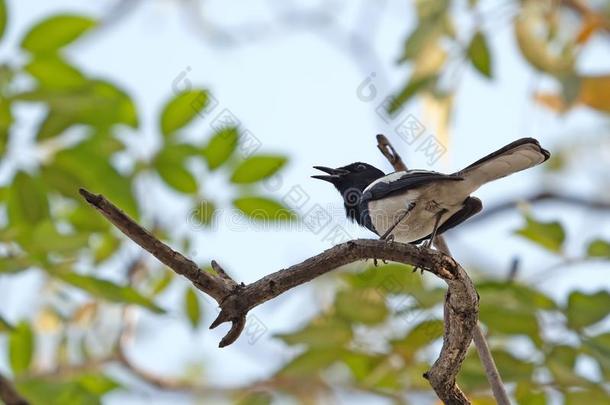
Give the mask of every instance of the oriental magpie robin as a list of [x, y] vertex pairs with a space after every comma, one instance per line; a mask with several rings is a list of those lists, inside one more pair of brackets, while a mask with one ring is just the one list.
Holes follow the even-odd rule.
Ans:
[[523, 137], [486, 156], [460, 171], [450, 174], [424, 170], [410, 170], [396, 172], [386, 175], [380, 170], [369, 164], [358, 162], [335, 169], [321, 166], [313, 167], [328, 174], [311, 176], [332, 183], [342, 195], [347, 217], [377, 234], [383, 239], [395, 240], [399, 242], [417, 244], [425, 240], [428, 247], [435, 236], [462, 223], [482, 210], [482, 203], [478, 198], [470, 196], [473, 192], [486, 183], [535, 166], [545, 161], [550, 157], [550, 153], [541, 147], [537, 140]]

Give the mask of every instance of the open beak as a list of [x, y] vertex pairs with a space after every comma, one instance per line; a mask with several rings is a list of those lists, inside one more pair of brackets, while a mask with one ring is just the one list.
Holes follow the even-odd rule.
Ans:
[[337, 169], [321, 166], [315, 166], [312, 168], [319, 170], [328, 174], [329, 175], [315, 175], [310, 177], [329, 182], [334, 184], [338, 180], [342, 177], [341, 176], [350, 173], [344, 169]]

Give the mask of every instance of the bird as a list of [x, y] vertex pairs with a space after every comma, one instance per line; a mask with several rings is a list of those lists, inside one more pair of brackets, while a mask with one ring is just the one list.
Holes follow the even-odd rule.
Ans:
[[313, 167], [327, 174], [310, 177], [332, 183], [342, 196], [347, 218], [368, 229], [384, 240], [404, 243], [417, 244], [424, 242], [424, 246], [430, 247], [435, 236], [459, 225], [482, 210], [482, 201], [471, 195], [484, 184], [530, 168], [549, 160], [550, 152], [543, 148], [535, 138], [521, 138], [482, 158], [463, 169], [452, 174], [447, 174], [426, 170], [413, 170], [399, 171], [388, 174], [367, 163], [357, 162], [338, 168], [319, 166]]

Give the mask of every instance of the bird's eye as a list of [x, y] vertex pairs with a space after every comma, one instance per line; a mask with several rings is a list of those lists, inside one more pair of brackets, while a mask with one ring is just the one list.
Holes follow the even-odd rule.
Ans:
[[366, 166], [362, 164], [360, 164], [357, 166], [357, 170], [359, 171], [363, 171], [366, 170]]

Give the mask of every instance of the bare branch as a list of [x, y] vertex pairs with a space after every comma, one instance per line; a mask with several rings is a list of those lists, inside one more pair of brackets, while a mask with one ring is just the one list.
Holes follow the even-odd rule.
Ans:
[[379, 134], [376, 136], [378, 144], [377, 147], [381, 152], [388, 160], [395, 170], [396, 171], [406, 171], [407, 167], [402, 160], [399, 154], [395, 150], [387, 138], [383, 134]]
[[575, 206], [579, 206], [591, 210], [610, 211], [610, 202], [594, 200], [576, 196], [566, 195], [559, 194], [551, 191], [544, 191], [530, 196], [501, 203], [491, 207], [487, 208], [482, 212], [463, 223], [467, 225], [483, 220], [500, 213], [506, 211], [516, 208], [519, 204], [524, 202], [529, 203], [555, 202]]
[[194, 285], [217, 301], [221, 309], [220, 314], [210, 327], [215, 327], [225, 322], [232, 322], [231, 330], [220, 342], [221, 347], [233, 343], [242, 331], [249, 310], [293, 288], [341, 266], [361, 260], [371, 258], [395, 261], [414, 265], [430, 272], [445, 280], [449, 287], [449, 298], [446, 303], [448, 310], [447, 317], [452, 333], [446, 333], [440, 356], [426, 375], [439, 397], [447, 403], [469, 403], [454, 383], [469, 346], [478, 315], [478, 298], [472, 282], [463, 269], [451, 258], [439, 252], [410, 245], [376, 240], [354, 240], [333, 247], [320, 254], [291, 267], [277, 271], [249, 285], [238, 284], [230, 278], [215, 261], [213, 266], [219, 276], [202, 272], [195, 263], [171, 249], [133, 221], [119, 209], [102, 196], [93, 194], [81, 189], [81, 194], [122, 232], [173, 270], [189, 279]]
[[30, 403], [18, 393], [14, 386], [12, 382], [2, 374], [0, 374], [0, 402], [4, 401], [3, 402], [7, 405], [27, 405]]

